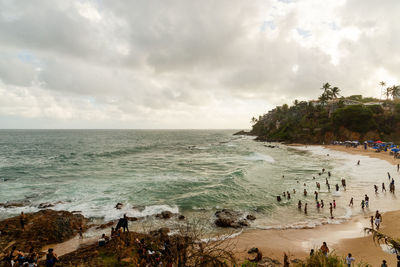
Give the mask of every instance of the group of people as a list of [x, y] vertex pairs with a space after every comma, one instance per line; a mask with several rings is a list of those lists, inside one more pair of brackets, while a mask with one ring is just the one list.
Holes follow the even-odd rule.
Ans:
[[[5, 257], [1, 260], [7, 265], [12, 267], [20, 266], [23, 267], [34, 267], [38, 266], [39, 254], [35, 251], [33, 247], [30, 248], [28, 253], [24, 253], [21, 251], [17, 250], [17, 246], [13, 246], [11, 249], [10, 253]], [[59, 260], [57, 256], [52, 248], [49, 248], [45, 259], [45, 266], [48, 267], [54, 267]]]

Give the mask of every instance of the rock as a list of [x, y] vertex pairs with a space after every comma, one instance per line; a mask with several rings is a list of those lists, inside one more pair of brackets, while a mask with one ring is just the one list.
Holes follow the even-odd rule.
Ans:
[[241, 213], [231, 210], [227, 209], [224, 209], [216, 211], [215, 215], [217, 218], [214, 223], [219, 227], [228, 227], [239, 228], [243, 226], [247, 226], [249, 225], [247, 221], [247, 220], [239, 218], [241, 217]]
[[259, 262], [257, 266], [259, 266], [272, 267], [281, 266], [281, 263], [278, 261], [268, 257], [263, 257], [261, 261]]
[[167, 219], [171, 218], [172, 214], [172, 212], [168, 211], [163, 211], [162, 213], [161, 211], [161, 216], [163, 219]]
[[254, 248], [249, 249], [247, 253], [249, 254], [253, 253], [257, 253], [258, 252], [258, 248], [256, 247], [252, 247]]
[[185, 218], [185, 216], [183, 215], [179, 215], [178, 219], [180, 220], [184, 220]]
[[29, 205], [31, 203], [28, 201], [12, 202], [7, 201], [7, 202], [1, 205], [5, 208], [20, 207], [21, 207]]
[[43, 209], [51, 207], [54, 207], [54, 204], [48, 203], [40, 203], [38, 207], [38, 208]]
[[240, 131], [233, 134], [234, 135], [251, 135], [251, 133], [249, 132], [247, 132], [243, 130]]
[[167, 236], [170, 231], [170, 229], [166, 227], [163, 227], [157, 230], [150, 231], [150, 235], [155, 238], [160, 238], [164, 236], [164, 237]]
[[106, 228], [111, 227], [114, 225], [114, 222], [110, 221], [112, 222], [110, 222], [103, 224], [100, 225], [95, 228], [96, 229], [102, 229]]
[[123, 205], [122, 203], [117, 203], [115, 207], [117, 209], [121, 209]]
[[58, 201], [54, 203], [51, 203], [47, 202], [41, 203], [39, 204], [38, 208], [43, 209], [53, 207], [58, 204], [63, 203], [62, 201]]
[[128, 217], [128, 220], [131, 221], [136, 221], [139, 219], [136, 217]]
[[253, 215], [250, 214], [245, 217], [249, 220], [254, 220], [257, 218]]
[[7, 235], [6, 235], [0, 239], [0, 247], [5, 247], [9, 242], [14, 241], [18, 244], [18, 249], [24, 251], [28, 251], [31, 246], [38, 248], [44, 247], [46, 245], [54, 244], [63, 242], [75, 236], [78, 232], [80, 227], [86, 230], [86, 225], [88, 221], [82, 214], [73, 214], [67, 211], [56, 211], [48, 209], [32, 213], [25, 213], [25, 228], [24, 232], [20, 227], [20, 217], [18, 216], [6, 219], [0, 222], [0, 229], [4, 229], [7, 224], [8, 226]]

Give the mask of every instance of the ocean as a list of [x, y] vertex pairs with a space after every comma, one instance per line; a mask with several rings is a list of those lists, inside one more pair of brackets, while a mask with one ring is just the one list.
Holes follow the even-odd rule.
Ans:
[[[16, 215], [22, 211], [27, 212], [37, 211], [40, 203], [53, 203], [56, 210], [80, 211], [84, 215], [98, 221], [111, 221], [119, 218], [125, 213], [129, 216], [142, 217], [156, 225], [169, 224], [173, 221], [154, 219], [153, 215], [165, 210], [182, 214], [189, 218], [201, 219], [211, 231], [218, 231], [213, 224], [214, 214], [217, 209], [228, 208], [242, 212], [244, 216], [251, 213], [257, 217], [249, 228], [294, 228], [311, 227], [326, 223], [339, 223], [357, 214], [378, 209], [382, 211], [395, 209], [400, 203], [390, 192], [374, 194], [373, 184], [381, 185], [383, 181], [389, 190], [387, 171], [397, 180], [399, 176], [395, 167], [382, 160], [324, 149], [320, 146], [294, 147], [276, 143], [261, 143], [248, 136], [233, 136], [234, 130], [0, 130], [0, 203], [11, 202], [24, 202], [22, 207], [0, 208], [0, 219]], [[324, 199], [325, 207], [319, 210], [315, 206], [314, 193], [317, 181], [321, 184], [319, 199]], [[359, 204], [365, 193], [370, 196], [370, 210], [362, 211]], [[333, 220], [329, 218], [329, 204], [335, 198], [337, 205]], [[297, 209], [298, 200], [308, 203], [308, 215]], [[340, 178], [346, 178], [347, 190], [335, 191], [335, 183], [341, 185]], [[291, 192], [291, 200], [284, 198], [278, 204], [276, 197], [287, 191]], [[330, 193], [324, 183], [327, 177], [331, 185]], [[348, 201], [354, 196], [354, 207], [348, 207]], [[114, 208], [117, 203], [124, 203], [120, 210]], [[302, 194], [305, 187], [308, 192], [307, 198]], [[361, 159], [360, 167], [355, 163]], [[319, 175], [324, 167], [325, 173]], [[329, 178], [328, 171], [332, 174]]]

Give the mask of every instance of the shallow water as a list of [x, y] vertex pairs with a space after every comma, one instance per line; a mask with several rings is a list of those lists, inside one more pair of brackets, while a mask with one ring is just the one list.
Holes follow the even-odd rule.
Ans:
[[[54, 208], [59, 210], [80, 211], [86, 216], [108, 221], [121, 217], [123, 213], [137, 217], [155, 214], [165, 210], [182, 213], [189, 217], [202, 218], [211, 223], [215, 209], [229, 208], [256, 215], [257, 219], [251, 226], [261, 228], [310, 227], [324, 223], [338, 223], [355, 214], [363, 213], [358, 204], [365, 193], [370, 196], [370, 210], [392, 210], [399, 206], [399, 200], [390, 193], [374, 195], [373, 185], [385, 182], [387, 190], [389, 186], [386, 172], [390, 171], [397, 181], [398, 176], [395, 167], [382, 160], [327, 150], [319, 146], [301, 147], [289, 147], [279, 144], [274, 148], [266, 147], [264, 143], [254, 142], [251, 137], [231, 136], [236, 131], [220, 130], [200, 131], [196, 130], [29, 130], [0, 130], [0, 202], [13, 201], [29, 201], [26, 206], [18, 208], [0, 208], [0, 218], [10, 217], [22, 211], [36, 211], [39, 204], [45, 202], [54, 203], [60, 201]], [[325, 207], [319, 211], [315, 208], [314, 195], [316, 181], [321, 183], [320, 199], [324, 199]], [[343, 176], [347, 182], [347, 191], [335, 192], [334, 186]], [[318, 175], [322, 168], [332, 172], [330, 179], [331, 192], [327, 191], [325, 184], [326, 173]], [[293, 199], [277, 203], [276, 197], [284, 191], [289, 191]], [[298, 199], [309, 204], [307, 216], [297, 210]], [[337, 203], [334, 220], [329, 219], [329, 204], [334, 198]], [[117, 202], [125, 203], [123, 209], [117, 211], [114, 207]], [[354, 196], [354, 208], [347, 207], [350, 196]], [[303, 196], [304, 187], [308, 192], [308, 197]], [[358, 159], [362, 160], [360, 166], [355, 165]], [[298, 193], [292, 194], [293, 188]]]

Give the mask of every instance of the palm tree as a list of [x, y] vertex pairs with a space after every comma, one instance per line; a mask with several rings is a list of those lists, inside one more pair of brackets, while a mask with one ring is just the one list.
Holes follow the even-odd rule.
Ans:
[[329, 98], [328, 94], [324, 92], [319, 98], [318, 98], [321, 104], [324, 105], [328, 102], [326, 101], [330, 99]]
[[393, 85], [391, 88], [391, 92], [390, 92], [393, 99], [394, 100], [396, 98], [400, 97], [400, 85]]
[[329, 90], [330, 92], [331, 86], [329, 83], [325, 83], [325, 85], [324, 83], [321, 89], [325, 91], [323, 92], [326, 94], [328, 94]]
[[380, 101], [383, 93], [384, 87], [385, 85], [386, 87], [386, 83], [383, 81], [382, 80], [379, 84], [381, 85], [381, 94]]
[[252, 117], [251, 122], [253, 124], [255, 124], [259, 121], [254, 117]]
[[382, 233], [378, 231], [371, 228], [364, 228], [364, 231], [369, 234], [372, 234], [373, 240], [375, 243], [380, 244], [385, 244], [391, 248], [396, 251], [396, 253], [397, 255], [400, 251], [400, 240], [398, 239], [393, 238]]
[[387, 87], [384, 92], [386, 96], [386, 100], [388, 100], [390, 95], [392, 94], [392, 87]]
[[330, 92], [332, 97], [336, 99], [340, 94], [339, 95], [340, 89], [337, 87], [333, 87]]

